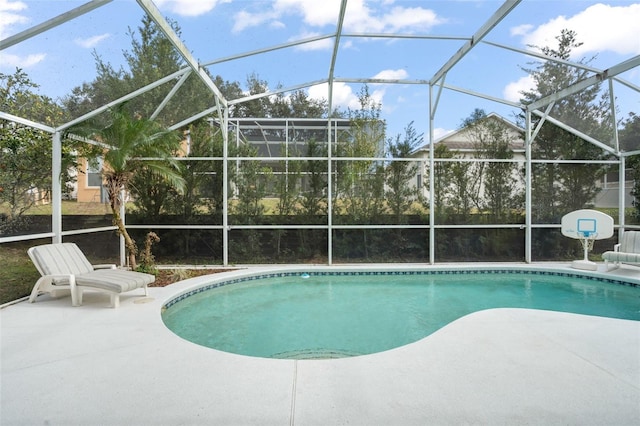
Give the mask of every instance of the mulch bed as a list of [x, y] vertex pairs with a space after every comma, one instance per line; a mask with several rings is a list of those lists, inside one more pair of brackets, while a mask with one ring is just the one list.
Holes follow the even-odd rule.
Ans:
[[174, 270], [164, 269], [160, 269], [156, 275], [156, 281], [149, 287], [163, 287], [183, 279], [191, 278], [195, 277], [223, 272], [227, 272], [232, 269], [190, 269], [184, 270], [185, 272], [184, 276], [178, 276]]

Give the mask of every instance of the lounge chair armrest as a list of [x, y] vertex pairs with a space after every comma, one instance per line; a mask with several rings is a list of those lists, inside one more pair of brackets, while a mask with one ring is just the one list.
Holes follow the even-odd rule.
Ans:
[[614, 252], [618, 252], [621, 246], [621, 244], [619, 243], [617, 244], [615, 244], [614, 247]]
[[94, 270], [99, 269], [116, 269], [116, 265], [114, 264], [95, 264], [97, 265], [92, 265], [94, 269]]
[[58, 280], [65, 280], [65, 282], [61, 285], [69, 285], [69, 282], [74, 275], [72, 274], [60, 274], [58, 275], [50, 275], [42, 276], [50, 280], [53, 285], [56, 285], [55, 281]]
[[40, 292], [47, 292], [55, 296], [59, 290], [70, 288], [72, 299], [72, 303], [75, 307], [77, 299], [76, 294], [75, 274], [52, 274], [41, 276], [36, 283], [33, 288], [29, 298], [29, 302], [33, 303]]

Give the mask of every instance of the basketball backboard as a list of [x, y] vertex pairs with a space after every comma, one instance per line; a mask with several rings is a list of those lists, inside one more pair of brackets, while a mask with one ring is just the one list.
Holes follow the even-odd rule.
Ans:
[[596, 210], [586, 209], [582, 209], [571, 212], [562, 217], [561, 224], [561, 231], [564, 236], [576, 239], [581, 239], [591, 237], [597, 240], [611, 238], [614, 233], [614, 222], [612, 217], [606, 214]]

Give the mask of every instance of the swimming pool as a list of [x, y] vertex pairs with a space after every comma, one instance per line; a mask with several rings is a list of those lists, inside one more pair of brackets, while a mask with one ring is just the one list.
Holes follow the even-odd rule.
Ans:
[[238, 354], [271, 358], [313, 359], [336, 358], [375, 353], [398, 347], [420, 340], [458, 318], [479, 310], [508, 307], [551, 310], [640, 321], [640, 285], [626, 281], [561, 272], [506, 269], [486, 270], [451, 270], [369, 271], [300, 271], [278, 272], [211, 282], [185, 292], [167, 302], [163, 307], [162, 318], [167, 327], [182, 338], [207, 347]]

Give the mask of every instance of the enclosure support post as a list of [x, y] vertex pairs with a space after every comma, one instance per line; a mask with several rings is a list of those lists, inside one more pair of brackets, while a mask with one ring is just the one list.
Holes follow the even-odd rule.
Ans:
[[[620, 163], [619, 166], [619, 220], [619, 224], [624, 233], [625, 219], [626, 195], [626, 157], [621, 155], [619, 158]], [[619, 231], [618, 236], [618, 241], [620, 241], [621, 235]]]
[[61, 207], [62, 195], [62, 185], [61, 181], [62, 163], [62, 151], [61, 134], [59, 130], [52, 134], [52, 185], [51, 189], [52, 215], [51, 219], [52, 221], [53, 243], [62, 243], [62, 211]]
[[[333, 119], [328, 119], [327, 158], [327, 223], [328, 227], [327, 232], [327, 259], [328, 265], [332, 265], [332, 222], [333, 211], [332, 196], [333, 187], [332, 182], [332, 149], [333, 133], [334, 126], [332, 126]], [[329, 104], [331, 106], [331, 100]]]
[[435, 176], [435, 162], [434, 155], [435, 151], [434, 144], [434, 131], [433, 126], [435, 110], [433, 103], [433, 85], [429, 85], [429, 264], [435, 264], [435, 204], [434, 200]]
[[531, 122], [531, 114], [530, 110], [526, 110], [525, 123], [525, 205], [525, 263], [531, 263], [532, 259], [531, 249], [532, 243], [532, 190], [531, 186], [532, 182], [532, 168], [531, 147], [532, 143]]
[[221, 126], [223, 141], [223, 199], [222, 203], [223, 223], [223, 265], [228, 267], [229, 241], [228, 203], [229, 196], [228, 191], [229, 174], [228, 169], [228, 159], [229, 155], [228, 148], [229, 139], [228, 118], [228, 109], [226, 106], [222, 111], [222, 121]]
[[[617, 124], [616, 103], [615, 94], [615, 90], [612, 79], [608, 79], [609, 87], [609, 97], [611, 117], [611, 121], [613, 132], [613, 137], [614, 141], [613, 146], [616, 153], [620, 152], [619, 137], [616, 122]], [[618, 154], [618, 158], [622, 157]]]
[[[124, 236], [119, 233], [119, 237], [120, 265], [123, 266], [127, 265], [126, 246]], [[123, 201], [120, 205], [120, 214], [123, 225], [126, 227], [126, 194], [124, 190], [120, 190], [120, 199]], [[128, 265], [130, 267], [133, 265]]]

